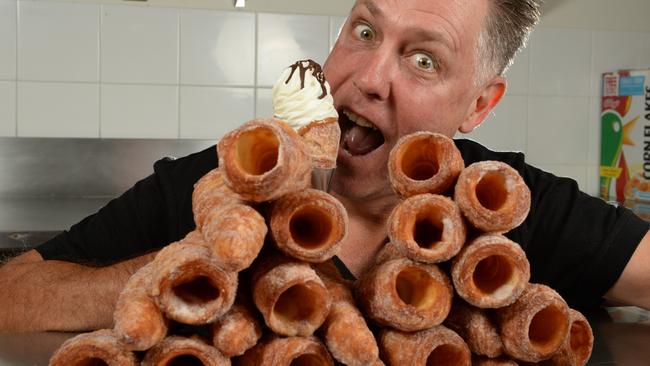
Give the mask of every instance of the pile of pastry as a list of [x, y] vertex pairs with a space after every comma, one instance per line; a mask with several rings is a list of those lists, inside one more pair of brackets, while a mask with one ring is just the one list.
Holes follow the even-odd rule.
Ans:
[[[52, 365], [86, 365], [95, 363], [113, 365], [284, 365], [417, 365], [510, 365], [545, 362], [551, 365], [584, 365], [590, 356], [593, 338], [588, 322], [549, 287], [529, 283], [530, 267], [522, 248], [502, 235], [524, 222], [530, 208], [530, 192], [516, 171], [501, 162], [479, 162], [466, 167], [452, 140], [439, 134], [421, 132], [401, 138], [389, 157], [389, 180], [401, 200], [389, 218], [387, 231], [390, 240], [378, 255], [374, 266], [357, 281], [344, 280], [332, 260], [347, 237], [348, 219], [344, 206], [331, 194], [311, 188], [313, 171], [334, 166], [340, 132], [335, 118], [322, 113], [297, 126], [284, 121], [289, 118], [253, 120], [225, 135], [218, 144], [219, 167], [196, 182], [192, 199], [196, 230], [161, 250], [153, 261], [132, 275], [119, 298], [114, 315], [114, 328], [76, 336], [63, 344], [50, 361]], [[326, 99], [329, 90], [316, 63], [299, 61], [280, 78], [282, 86], [294, 83], [293, 91], [309, 96], [291, 94], [287, 99]], [[194, 334], [174, 332], [178, 324], [185, 324]]]

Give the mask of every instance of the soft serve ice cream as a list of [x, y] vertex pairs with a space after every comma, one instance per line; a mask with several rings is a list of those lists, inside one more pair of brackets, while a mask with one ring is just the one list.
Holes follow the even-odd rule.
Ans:
[[295, 63], [283, 71], [273, 88], [272, 94], [274, 117], [286, 122], [298, 131], [314, 122], [323, 122], [329, 119], [338, 120], [338, 114], [334, 107], [329, 85], [325, 79], [321, 66], [312, 60], [302, 60]]

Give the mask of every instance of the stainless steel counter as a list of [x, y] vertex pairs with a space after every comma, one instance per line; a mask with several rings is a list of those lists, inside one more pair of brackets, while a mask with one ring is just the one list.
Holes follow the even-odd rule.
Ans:
[[[593, 353], [588, 365], [607, 366], [611, 365], [630, 366], [650, 366], [650, 312], [634, 307], [615, 307], [617, 308], [599, 309], [586, 314], [594, 331], [595, 340]], [[0, 333], [0, 366], [18, 366], [47, 365], [50, 356], [65, 340], [73, 336], [73, 333]]]

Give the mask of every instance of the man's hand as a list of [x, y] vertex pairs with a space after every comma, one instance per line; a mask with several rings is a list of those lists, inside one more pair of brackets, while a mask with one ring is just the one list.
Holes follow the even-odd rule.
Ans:
[[37, 251], [32, 250], [15, 258], [0, 268], [0, 331], [81, 331], [112, 327], [113, 321], [112, 316], [117, 298], [129, 277], [139, 268], [152, 260], [155, 253], [149, 254], [105, 267], [92, 267], [60, 261], [44, 261]]
[[635, 305], [650, 311], [650, 231], [648, 231], [638, 246], [615, 285], [604, 295], [606, 299], [630, 305]]

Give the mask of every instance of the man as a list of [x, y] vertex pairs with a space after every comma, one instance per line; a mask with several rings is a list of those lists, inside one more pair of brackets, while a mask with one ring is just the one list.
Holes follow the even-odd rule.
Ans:
[[[338, 257], [357, 277], [366, 270], [386, 238], [386, 218], [397, 201], [386, 181], [386, 163], [389, 152], [399, 137], [418, 130], [429, 130], [453, 136], [456, 131], [468, 132], [480, 124], [504, 94], [507, 82], [501, 75], [538, 19], [539, 7], [534, 0], [357, 0], [337, 42], [324, 67], [340, 117], [343, 135], [333, 190], [349, 211], [350, 223], [349, 237]], [[130, 274], [153, 257], [152, 253], [122, 261], [124, 254], [136, 255], [176, 240], [193, 228], [188, 200], [191, 195], [192, 183], [217, 164], [213, 149], [173, 162], [160, 160], [155, 166], [156, 174], [142, 181], [99, 213], [86, 219], [66, 233], [33, 251], [27, 252], [0, 269], [0, 287], [5, 295], [0, 298], [0, 330], [84, 330], [111, 326], [113, 308], [117, 295]], [[643, 264], [650, 260], [650, 237], [646, 233], [649, 226], [624, 209], [616, 209], [577, 191], [575, 182], [558, 178], [526, 165], [521, 154], [492, 152], [470, 141], [459, 140], [457, 144], [466, 162], [494, 159], [508, 162], [522, 174], [533, 191], [533, 204], [528, 220], [508, 235], [524, 247], [531, 261], [533, 281], [548, 283], [557, 288], [573, 304], [580, 306], [595, 305], [603, 295], [609, 299], [650, 308], [650, 270]], [[102, 262], [123, 261], [104, 267], [90, 267], [52, 259], [69, 259], [70, 252], [87, 260], [98, 258]]]

